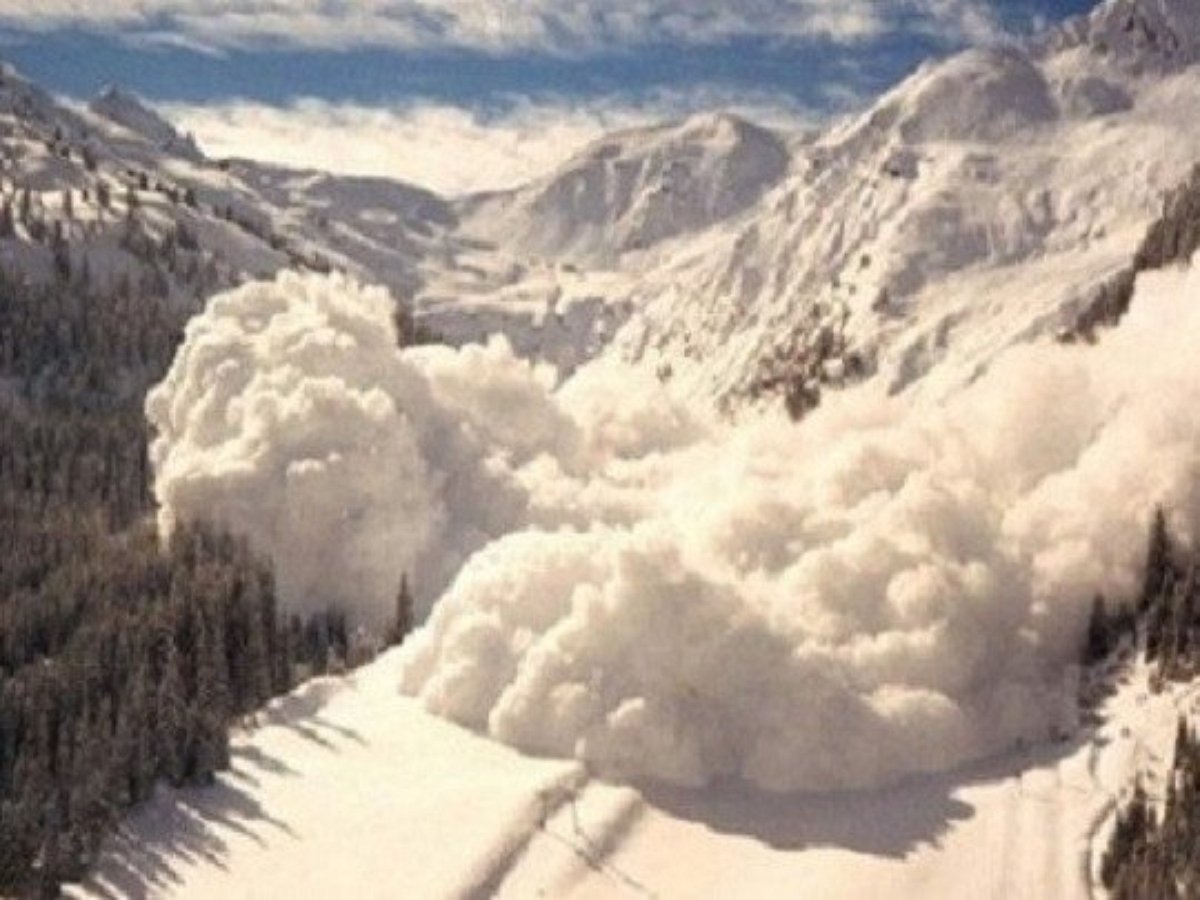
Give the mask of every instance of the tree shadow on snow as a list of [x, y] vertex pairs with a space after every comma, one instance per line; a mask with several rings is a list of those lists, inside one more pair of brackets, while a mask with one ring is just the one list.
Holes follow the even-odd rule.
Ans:
[[209, 787], [175, 790], [160, 788], [155, 798], [130, 818], [107, 842], [97, 870], [87, 883], [87, 891], [93, 895], [109, 898], [145, 898], [182, 881], [176, 867], [181, 863], [202, 861], [223, 869], [227, 846], [224, 835], [235, 833], [264, 845], [272, 835], [296, 836], [286, 823], [270, 815], [266, 809], [230, 778], [222, 778]]
[[1025, 791], [1023, 775], [1032, 770], [1052, 770], [1055, 765], [1091, 741], [1089, 735], [1078, 739], [1018, 750], [946, 773], [912, 776], [892, 786], [874, 790], [831, 793], [771, 794], [740, 781], [729, 781], [698, 791], [656, 784], [638, 786], [647, 804], [679, 818], [700, 823], [718, 833], [752, 837], [778, 850], [793, 851], [818, 848], [834, 848], [901, 860], [923, 846], [938, 847], [953, 826], [974, 817], [977, 809], [959, 795], [965, 790], [1013, 780], [1014, 788], [1029, 803], [1039, 799], [1032, 789]]
[[[231, 767], [210, 786], [174, 790], [160, 785], [153, 799], [131, 814], [105, 844], [94, 873], [85, 881], [85, 895], [136, 900], [154, 896], [182, 883], [181, 870], [199, 860], [225, 871], [229, 839], [236, 837], [264, 846], [274, 840], [298, 838], [291, 826], [271, 813], [254, 794], [264, 778], [298, 778], [303, 774], [284, 760], [250, 743], [235, 742], [230, 749]], [[259, 727], [281, 727], [336, 754], [348, 743], [366, 744], [361, 734], [321, 715], [321, 709], [339, 688], [330, 678], [329, 683], [316, 682], [275, 701], [255, 716]]]

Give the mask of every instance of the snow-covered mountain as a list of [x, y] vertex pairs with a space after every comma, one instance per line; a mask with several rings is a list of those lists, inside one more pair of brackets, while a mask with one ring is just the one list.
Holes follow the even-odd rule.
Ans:
[[615, 342], [615, 353], [679, 377], [692, 392], [734, 400], [782, 391], [804, 406], [824, 383], [877, 371], [898, 391], [937, 369], [939, 390], [964, 382], [1005, 346], [1066, 327], [1113, 272], [1129, 262], [1165, 191], [1184, 178], [1197, 159], [1200, 133], [1188, 113], [1200, 98], [1200, 73], [1193, 65], [1195, 4], [1111, 3], [1037, 44], [967, 51], [946, 61], [927, 64], [868, 109], [796, 148], [788, 174], [748, 211], [677, 244], [659, 258], [632, 260], [624, 268], [640, 274], [629, 301], [636, 312]]
[[[519, 189], [449, 201], [416, 187], [375, 179], [345, 178], [245, 161], [212, 161], [139, 99], [110, 88], [84, 109], [67, 108], [8, 70], [0, 87], [0, 112], [8, 123], [11, 190], [30, 186], [51, 218], [62, 189], [88, 190], [69, 236], [77, 243], [114, 247], [121, 215], [101, 216], [86, 208], [105, 181], [119, 211], [131, 186], [146, 210], [146, 228], [160, 238], [180, 224], [196, 235], [203, 264], [223, 284], [293, 266], [342, 269], [393, 288], [427, 329], [457, 344], [504, 332], [520, 353], [554, 362], [565, 374], [598, 355], [612, 355], [644, 367], [688, 393], [734, 407], [761, 398], [803, 410], [828, 386], [878, 373], [897, 391], [917, 384], [937, 395], [968, 380], [1006, 345], [1070, 329], [1113, 277], [1127, 268], [1166, 191], [1181, 182], [1200, 155], [1200, 125], [1190, 113], [1200, 99], [1200, 14], [1191, 0], [1108, 0], [1092, 12], [1021, 45], [976, 49], [924, 66], [870, 107], [817, 133], [782, 134], [722, 113], [608, 135], [545, 176]], [[48, 268], [50, 255], [15, 245], [2, 248], [6, 259], [39, 260]]]
[[[35, 278], [51, 277], [53, 257], [47, 236], [60, 230], [77, 272], [86, 266], [89, 277], [105, 283], [129, 276], [136, 285], [149, 276], [164, 282], [174, 296], [195, 300], [217, 288], [289, 268], [318, 270], [343, 269], [366, 281], [384, 283], [400, 296], [409, 296], [425, 279], [420, 269], [430, 261], [440, 271], [454, 270], [453, 256], [461, 242], [453, 236], [454, 214], [448, 204], [425, 190], [391, 182], [330, 176], [232, 160], [212, 160], [140, 99], [111, 87], [85, 107], [58, 101], [7, 67], [0, 74], [0, 131], [4, 160], [0, 184], [6, 206], [20, 213], [14, 232], [0, 241], [0, 261]], [[173, 258], [183, 252], [184, 264]]]
[[548, 256], [585, 264], [611, 265], [627, 254], [648, 249], [674, 237], [692, 235], [747, 209], [784, 176], [791, 159], [782, 137], [729, 114], [699, 115], [681, 123], [617, 133], [596, 142], [547, 177], [515, 191], [472, 198], [464, 204], [467, 229], [523, 254]]
[[1189, 0], [1107, 0], [1087, 16], [1077, 18], [1050, 32], [1038, 42], [1041, 49], [1056, 53], [1072, 50], [1103, 56], [1131, 73], [1171, 71], [1195, 63], [1200, 56], [1200, 10]]
[[[605, 352], [648, 368], [693, 396], [715, 398], [726, 407], [781, 395], [796, 412], [814, 403], [822, 388], [877, 373], [896, 391], [916, 385], [938, 396], [969, 380], [1004, 348], [1041, 335], [1070, 332], [1131, 261], [1166, 192], [1184, 179], [1200, 155], [1200, 128], [1189, 113], [1200, 99], [1198, 6], [1188, 0], [1109, 0], [1094, 11], [1023, 44], [977, 49], [925, 65], [873, 105], [817, 134], [778, 135], [727, 116], [702, 116], [677, 125], [615, 134], [584, 150], [554, 173], [522, 189], [459, 203], [463, 228], [515, 262], [503, 287], [483, 278], [456, 292], [493, 327], [518, 335], [517, 346], [559, 361]], [[608, 316], [602, 327], [590, 329], [584, 315], [574, 329], [593, 336], [564, 353], [557, 318], [532, 316], [509, 328], [507, 316], [523, 302], [552, 309], [583, 290], [592, 301], [587, 312]], [[418, 309], [446, 317], [445, 290], [416, 297]]]

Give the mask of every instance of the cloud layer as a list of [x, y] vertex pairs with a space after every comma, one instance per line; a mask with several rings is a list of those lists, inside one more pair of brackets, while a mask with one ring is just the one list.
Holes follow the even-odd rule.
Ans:
[[121, 0], [82, 4], [74, 0], [8, 0], [0, 10], [0, 22], [23, 27], [83, 26], [110, 29], [137, 29], [152, 34], [185, 37], [218, 47], [267, 44], [332, 48], [379, 46], [413, 49], [457, 47], [500, 53], [528, 49], [558, 52], [660, 42], [706, 43], [744, 37], [855, 43], [901, 29], [923, 31], [951, 39], [976, 39], [996, 34], [998, 27], [990, 5], [982, 0], [754, 0], [735, 4], [722, 0], [585, 0], [571, 4], [545, 0], [363, 0], [350, 4], [308, 0]]
[[396, 178], [450, 195], [511, 187], [547, 173], [586, 144], [614, 130], [651, 124], [715, 106], [735, 108], [761, 121], [794, 125], [804, 120], [801, 112], [776, 95], [745, 93], [735, 96], [709, 90], [698, 90], [685, 95], [664, 91], [640, 98], [595, 99], [584, 103], [552, 98], [514, 102], [497, 109], [482, 109], [427, 102], [411, 102], [387, 108], [307, 99], [283, 107], [245, 101], [198, 105], [164, 104], [160, 109], [183, 130], [194, 134], [208, 155], [215, 157], [237, 156], [338, 173]]
[[1191, 352], [1200, 337], [1200, 274], [1190, 270], [1143, 277], [1129, 318], [1096, 349], [1039, 345], [1016, 349], [950, 402], [924, 407], [869, 386], [836, 397], [799, 425], [772, 416], [732, 426], [706, 420], [676, 405], [651, 376], [612, 364], [590, 366], [557, 390], [499, 343], [483, 348], [396, 351], [387, 298], [341, 281], [291, 276], [219, 297], [193, 326], [170, 374], [148, 403], [159, 436], [153, 453], [164, 528], [183, 515], [210, 514], [244, 529], [277, 559], [285, 601], [305, 608], [315, 597], [342, 599], [371, 621], [381, 619], [401, 568], [412, 564], [429, 596], [448, 585], [403, 654], [401, 684], [434, 711], [531, 752], [578, 757], [605, 774], [699, 785], [730, 776], [776, 792], [863, 787], [955, 764], [1072, 726], [1073, 698], [1068, 679], [1093, 591], [1126, 598], [1135, 590], [1149, 512], [1165, 501], [1189, 534], [1200, 497], [1200, 372]]

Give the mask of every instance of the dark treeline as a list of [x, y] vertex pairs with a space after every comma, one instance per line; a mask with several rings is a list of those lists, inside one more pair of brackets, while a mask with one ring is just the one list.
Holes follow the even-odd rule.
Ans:
[[1200, 671], [1200, 552], [1184, 552], [1170, 533], [1162, 509], [1155, 511], [1150, 527], [1141, 587], [1136, 605], [1110, 610], [1103, 597], [1097, 597], [1092, 609], [1084, 651], [1084, 663], [1093, 664], [1103, 659], [1124, 640], [1134, 642], [1140, 638], [1140, 647], [1147, 661], [1154, 664], [1153, 680], [1157, 686], [1168, 680], [1186, 680]]
[[190, 526], [178, 530], [165, 553], [151, 528], [139, 528], [115, 538], [98, 526], [80, 542], [80, 530], [49, 530], [44, 536], [63, 561], [32, 579], [27, 569], [5, 579], [6, 601], [0, 612], [0, 668], [6, 673], [0, 690], [0, 892], [54, 896], [59, 882], [83, 874], [108, 826], [123, 809], [147, 797], [160, 777], [175, 785], [206, 783], [228, 762], [228, 725], [290, 685], [292, 642], [277, 624], [272, 576], [241, 542], [209, 528]]
[[[1131, 799], [1118, 811], [1116, 823], [1101, 862], [1101, 880], [1115, 900], [1200, 900], [1200, 741], [1182, 718], [1176, 735], [1174, 763], [1168, 780], [1165, 798], [1150, 798], [1140, 782], [1135, 784]], [[1171, 535], [1161, 509], [1151, 522], [1141, 589], [1136, 608], [1109, 614], [1100, 598], [1093, 609], [1085, 652], [1085, 662], [1099, 662], [1122, 641], [1132, 642], [1153, 666], [1152, 688], [1160, 688], [1167, 681], [1192, 679], [1200, 670], [1200, 551], [1185, 551]]]
[[1135, 786], [1132, 798], [1118, 813], [1113, 832], [1101, 861], [1101, 880], [1114, 900], [1193, 900], [1200, 897], [1200, 742], [1186, 721], [1181, 717], [1175, 742], [1174, 757], [1160, 819], [1156, 807], [1140, 783]]
[[[77, 255], [39, 284], [0, 272], [0, 896], [54, 897], [61, 882], [84, 874], [104, 835], [125, 809], [149, 796], [156, 783], [203, 784], [228, 763], [230, 725], [303, 678], [365, 660], [375, 648], [349, 632], [344, 617], [334, 611], [305, 621], [280, 619], [271, 569], [239, 539], [200, 523], [183, 523], [163, 548], [154, 527], [147, 447], [149, 435], [142, 408], [146, 389], [166, 373], [191, 309], [164, 297], [162, 273], [178, 276], [169, 261], [144, 280], [122, 276], [106, 289], [92, 286], [87, 261]], [[177, 240], [142, 247], [150, 256], [176, 254]]]

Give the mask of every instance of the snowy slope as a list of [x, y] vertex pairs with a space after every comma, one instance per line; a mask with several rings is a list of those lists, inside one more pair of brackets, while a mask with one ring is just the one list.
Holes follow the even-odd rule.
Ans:
[[[224, 286], [291, 268], [349, 271], [365, 281], [382, 282], [406, 298], [423, 279], [420, 268], [431, 258], [440, 270], [451, 267], [453, 217], [447, 205], [429, 192], [402, 184], [365, 179], [333, 179], [323, 174], [206, 158], [189, 137], [182, 135], [138, 98], [112, 87], [84, 107], [60, 102], [6, 67], [0, 74], [0, 200], [15, 209], [25, 202], [46, 233], [61, 226], [75, 264], [101, 283], [128, 276], [135, 285], [165, 279], [172, 294], [192, 304]], [[0, 241], [0, 261], [39, 279], [51, 276], [51, 255], [48, 241], [19, 222], [16, 233]], [[190, 257], [184, 265], [167, 264], [160, 253], [163, 242], [180, 244]], [[130, 206], [135, 207], [136, 229], [147, 240], [129, 241]]]
[[1143, 773], [1149, 793], [1161, 796], [1179, 711], [1197, 709], [1193, 690], [1157, 696], [1148, 693], [1143, 669], [1124, 672], [1119, 690], [1100, 710], [1100, 724], [1063, 744], [1014, 750], [1011, 754], [942, 777], [917, 779], [888, 790], [866, 794], [766, 800], [729, 788], [702, 796], [590, 784], [574, 805], [564, 807], [537, 835], [506, 880], [499, 896], [594, 898], [647, 895], [696, 898], [798, 896], [835, 897], [846, 900], [909, 897], [1088, 898], [1098, 893], [1094, 871], [1117, 799], [1127, 800], [1134, 773]]
[[75, 897], [412, 897], [699, 898], [805, 896], [856, 898], [944, 897], [1085, 898], [1092, 896], [1093, 871], [1116, 801], [1130, 789], [1134, 772], [1142, 772], [1153, 797], [1168, 763], [1178, 712], [1197, 709], [1196, 691], [1182, 688], [1158, 696], [1148, 693], [1144, 669], [1124, 671], [1118, 691], [1099, 709], [1099, 721], [1062, 744], [1028, 748], [946, 775], [918, 778], [884, 791], [848, 795], [764, 797], [733, 785], [702, 793], [616, 786], [593, 780], [577, 765], [527, 759], [430, 716], [394, 693], [394, 656], [386, 656], [348, 680], [324, 679], [273, 705], [259, 724], [234, 742], [234, 767], [210, 790], [162, 790], [108, 842], [92, 880], [68, 892]]
[[1049, 34], [1041, 43], [1042, 47], [1052, 52], [1075, 49], [1105, 57], [1130, 73], [1171, 70], [1194, 63], [1200, 58], [1200, 9], [1190, 0], [1107, 0], [1086, 17], [1081, 17]]

